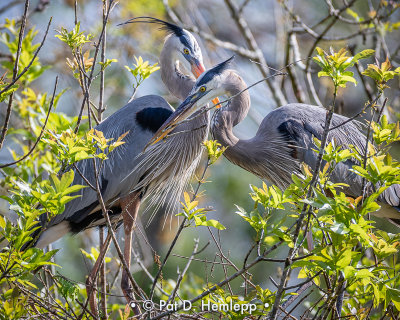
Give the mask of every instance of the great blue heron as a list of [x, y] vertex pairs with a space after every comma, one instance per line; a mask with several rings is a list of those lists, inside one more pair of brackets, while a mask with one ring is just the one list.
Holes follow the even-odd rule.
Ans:
[[[173, 109], [162, 97], [151, 95], [135, 99], [103, 121], [95, 129], [102, 131], [105, 137], [116, 139], [123, 134], [129, 132], [124, 139], [125, 143], [112, 152], [102, 167], [98, 166], [101, 194], [112, 222], [123, 220], [125, 236], [125, 246], [124, 255], [126, 263], [130, 267], [132, 232], [141, 201], [150, 195], [151, 203], [158, 205], [167, 202], [169, 209], [180, 194], [197, 167], [202, 151], [201, 142], [206, 138], [209, 128], [209, 115], [204, 113], [199, 115], [196, 120], [179, 125], [171, 132], [171, 136], [166, 142], [156, 143], [142, 152], [145, 146], [160, 127], [173, 113]], [[145, 17], [130, 20], [126, 23], [141, 22], [155, 23], [168, 33], [160, 56], [161, 76], [164, 83], [173, 94], [181, 99], [187, 96], [196, 81], [192, 76], [185, 75], [180, 67], [190, 70], [197, 78], [204, 70], [202, 54], [195, 38], [187, 31], [176, 25], [157, 19]], [[74, 199], [66, 205], [64, 212], [49, 221], [42, 215], [41, 220], [42, 232], [36, 243], [36, 247], [44, 247], [69, 232], [76, 233], [88, 228], [106, 225], [96, 192], [90, 188], [80, 190], [81, 197]], [[85, 180], [79, 175], [82, 174], [92, 185], [96, 185], [93, 159], [86, 159], [75, 164], [77, 168], [73, 184], [85, 185]], [[124, 268], [121, 283], [122, 290], [128, 302], [134, 300], [133, 290], [129, 282], [128, 274]], [[91, 275], [96, 274], [99, 266], [97, 261]], [[91, 307], [95, 308], [94, 301], [91, 300]]]
[[[215, 97], [225, 95], [232, 98], [229, 103], [216, 111], [211, 126], [211, 130], [214, 138], [227, 148], [224, 154], [229, 161], [258, 176], [275, 184], [281, 188], [286, 188], [291, 182], [292, 173], [300, 173], [302, 161], [314, 169], [318, 154], [312, 150], [316, 148], [313, 142], [313, 136], [320, 139], [323, 133], [326, 115], [326, 110], [320, 107], [297, 103], [285, 105], [269, 113], [263, 120], [255, 136], [247, 140], [238, 139], [233, 132], [233, 128], [245, 118], [250, 107], [250, 97], [243, 80], [235, 71], [227, 69], [233, 57], [206, 71], [200, 76], [189, 95], [176, 111], [174, 122], [177, 123], [200, 108]], [[328, 141], [335, 140], [337, 145], [341, 145], [346, 148], [352, 145], [362, 152], [366, 145], [366, 137], [360, 130], [360, 123], [353, 121], [348, 122], [348, 118], [334, 113], [332, 120], [331, 128], [342, 125], [328, 133]], [[362, 177], [349, 170], [356, 163], [353, 159], [338, 164], [331, 175], [331, 180], [335, 183], [344, 183], [349, 186], [343, 189], [346, 194], [356, 197], [362, 195]], [[377, 215], [388, 219], [400, 226], [400, 185], [392, 185], [382, 193], [378, 200], [384, 204]], [[168, 128], [170, 124], [164, 123], [163, 128]], [[155, 136], [154, 141], [159, 138]]]

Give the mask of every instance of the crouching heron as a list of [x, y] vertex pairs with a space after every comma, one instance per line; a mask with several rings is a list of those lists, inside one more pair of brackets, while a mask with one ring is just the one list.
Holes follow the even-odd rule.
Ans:
[[[261, 178], [269, 181], [284, 189], [292, 182], [291, 177], [293, 173], [301, 173], [301, 162], [305, 163], [312, 168], [316, 166], [317, 155], [313, 141], [313, 136], [321, 140], [324, 129], [326, 114], [326, 110], [320, 107], [297, 103], [285, 105], [269, 113], [263, 120], [255, 136], [247, 140], [238, 139], [233, 132], [233, 128], [245, 118], [250, 107], [250, 97], [245, 83], [238, 73], [227, 68], [233, 57], [206, 71], [200, 76], [189, 95], [176, 111], [175, 122], [179, 122], [190, 115], [215, 97], [225, 95], [232, 98], [228, 104], [216, 110], [211, 126], [211, 131], [214, 138], [227, 148], [224, 154], [228, 160]], [[347, 148], [352, 145], [362, 152], [366, 145], [366, 137], [361, 131], [358, 123], [338, 114], [334, 114], [332, 119], [331, 128], [336, 127], [328, 133], [328, 140], [334, 140], [337, 144]], [[331, 176], [331, 180], [335, 183], [344, 183], [348, 186], [342, 190], [347, 194], [354, 197], [362, 196], [362, 178], [350, 170], [356, 163], [352, 158], [346, 161], [338, 163]], [[396, 184], [391, 186], [382, 193], [378, 199], [383, 204], [381, 210], [376, 213], [377, 216], [386, 218], [400, 226], [400, 185]], [[169, 123], [164, 123], [163, 128], [170, 128]], [[153, 139], [157, 140], [161, 134], [157, 134]]]

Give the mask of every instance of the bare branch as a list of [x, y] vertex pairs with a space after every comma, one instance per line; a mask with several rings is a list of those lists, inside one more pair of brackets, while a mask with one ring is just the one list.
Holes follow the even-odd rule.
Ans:
[[26, 154], [19, 159], [12, 162], [6, 164], [0, 165], [0, 168], [4, 168], [18, 163], [24, 160], [32, 154], [41, 139], [48, 121], [49, 116], [51, 112], [53, 105], [58, 82], [58, 77], [57, 75], [55, 82], [55, 84], [52, 97], [47, 114], [45, 121], [41, 129], [41, 131], [34, 144]]
[[[242, 34], [245, 39], [247, 44], [257, 55], [256, 60], [260, 63], [259, 68], [264, 78], [268, 78], [270, 74], [267, 63], [264, 57], [262, 52], [257, 43], [254, 36], [251, 31], [242, 15], [238, 10], [236, 4], [231, 0], [224, 0], [230, 12], [233, 19], [237, 25]], [[266, 82], [271, 92], [274, 99], [278, 106], [286, 104], [286, 99], [283, 94], [276, 81], [267, 79]]]
[[[22, 46], [22, 42], [24, 37], [25, 28], [26, 24], [29, 5], [29, 0], [25, 0], [25, 6], [20, 29], [18, 41], [18, 45], [15, 60], [13, 71], [13, 76], [12, 78], [13, 82], [16, 78], [18, 73], [18, 66], [21, 53]], [[9, 99], [8, 106], [6, 114], [5, 120], [0, 138], [0, 150], [2, 147], [8, 130], [8, 126], [10, 119], [11, 115], [14, 93], [13, 91], [9, 97]]]
[[52, 21], [52, 16], [49, 21], [46, 29], [45, 34], [39, 46], [35, 52], [32, 59], [31, 60], [27, 66], [23, 69], [21, 73], [20, 72], [16, 78], [11, 82], [3, 89], [0, 91], [0, 95], [10, 89], [25, 73], [29, 70], [36, 58], [39, 52], [43, 46], [45, 41]]

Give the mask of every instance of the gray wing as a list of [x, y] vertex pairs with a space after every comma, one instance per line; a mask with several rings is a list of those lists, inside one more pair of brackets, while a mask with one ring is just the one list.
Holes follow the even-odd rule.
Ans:
[[[124, 133], [129, 132], [124, 139], [125, 143], [114, 150], [105, 161], [100, 171], [99, 178], [99, 182], [103, 198], [107, 206], [110, 205], [121, 197], [129, 193], [129, 188], [140, 180], [140, 173], [137, 175], [131, 175], [129, 180], [123, 180], [136, 167], [138, 160], [138, 156], [158, 128], [173, 111], [171, 107], [162, 97], [151, 95], [136, 99], [117, 111], [94, 128], [102, 132], [106, 138], [112, 138], [115, 140]], [[55, 225], [65, 220], [77, 224], [81, 223], [92, 213], [99, 210], [99, 206], [96, 192], [90, 188], [87, 187], [78, 192], [82, 196], [73, 200], [67, 204], [64, 212], [51, 220], [48, 226]], [[77, 163], [76, 165], [81, 173], [89, 180], [92, 185], [95, 185], [95, 179], [92, 159], [87, 159]], [[75, 171], [75, 176], [73, 184], [87, 185], [79, 173]], [[140, 120], [137, 115], [141, 115]]]
[[[294, 107], [303, 114], [301, 118], [304, 130], [303, 133], [303, 138], [298, 140], [300, 147], [298, 151], [298, 159], [308, 164], [311, 168], [315, 167], [318, 154], [311, 149], [317, 149], [313, 142], [313, 136], [321, 141], [325, 124], [326, 110], [320, 107], [305, 105], [295, 105]], [[360, 152], [364, 152], [366, 140], [364, 134], [360, 131], [361, 125], [355, 121], [350, 121], [335, 129], [329, 132], [327, 142], [332, 142], [337, 146], [342, 146], [346, 148], [353, 146]], [[357, 196], [361, 194], [362, 178], [350, 170], [356, 163], [354, 159], [348, 159], [347, 161], [339, 163], [332, 173], [331, 180], [335, 183], [345, 183], [350, 186], [344, 189], [345, 193], [353, 196]], [[334, 113], [332, 118], [331, 127], [335, 127], [345, 122], [348, 118]]]
[[[317, 153], [311, 149], [316, 149], [312, 139], [313, 136], [321, 140], [324, 128], [326, 114], [326, 110], [322, 108], [314, 106], [302, 104], [290, 104], [275, 110], [276, 114], [273, 119], [269, 119], [268, 123], [273, 123], [277, 124], [277, 130], [288, 140], [294, 142], [294, 147], [292, 156], [314, 169], [317, 159]], [[331, 131], [328, 135], [328, 142], [334, 141], [336, 146], [343, 146], [343, 148], [347, 148], [351, 145], [363, 153], [365, 149], [366, 141], [366, 137], [361, 131], [362, 125], [356, 121], [351, 121]], [[350, 170], [353, 165], [359, 165], [353, 158], [338, 164], [332, 174], [331, 180], [336, 183], [345, 183], [350, 186], [343, 190], [347, 194], [356, 197], [362, 194], [362, 178]], [[400, 202], [400, 185], [393, 185], [386, 190], [378, 199], [392, 206], [399, 206]], [[340, 115], [334, 114], [332, 120], [331, 127], [337, 126], [345, 122], [348, 118]]]

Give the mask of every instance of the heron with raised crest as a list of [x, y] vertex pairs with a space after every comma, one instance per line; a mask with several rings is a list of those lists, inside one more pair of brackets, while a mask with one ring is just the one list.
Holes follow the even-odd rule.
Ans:
[[[148, 142], [167, 119], [171, 120], [173, 109], [161, 96], [150, 95], [135, 99], [117, 111], [94, 128], [102, 132], [107, 139], [116, 139], [127, 132], [124, 143], [112, 152], [102, 166], [98, 166], [99, 173], [98, 178], [102, 198], [112, 223], [123, 222], [125, 238], [124, 257], [128, 270], [130, 266], [132, 234], [141, 202], [148, 197], [151, 205], [158, 207], [165, 203], [167, 210], [172, 210], [183, 190], [196, 169], [202, 153], [201, 143], [206, 139], [209, 128], [209, 117], [207, 113], [200, 114], [192, 121], [179, 125], [171, 132], [172, 136], [165, 142], [157, 143], [143, 151]], [[171, 93], [182, 100], [189, 94], [195, 82], [195, 78], [201, 75], [204, 70], [202, 53], [196, 40], [190, 32], [178, 26], [162, 20], [149, 17], [138, 17], [123, 23], [149, 23], [157, 25], [168, 34], [160, 56], [161, 78]], [[55, 241], [70, 232], [77, 233], [89, 228], [106, 225], [106, 221], [96, 191], [90, 188], [84, 188], [79, 193], [80, 197], [66, 204], [65, 211], [48, 221], [46, 216], [40, 216], [40, 228], [34, 231], [37, 239], [35, 246], [42, 248]], [[77, 162], [73, 184], [85, 185], [86, 178], [92, 185], [96, 185], [96, 179], [93, 158]], [[97, 312], [92, 288], [94, 279], [102, 262], [99, 258], [87, 280], [87, 288], [91, 309]], [[134, 291], [130, 283], [127, 271], [124, 267], [121, 283], [122, 291], [129, 304], [135, 300]], [[186, 75], [184, 70], [192, 72]]]

